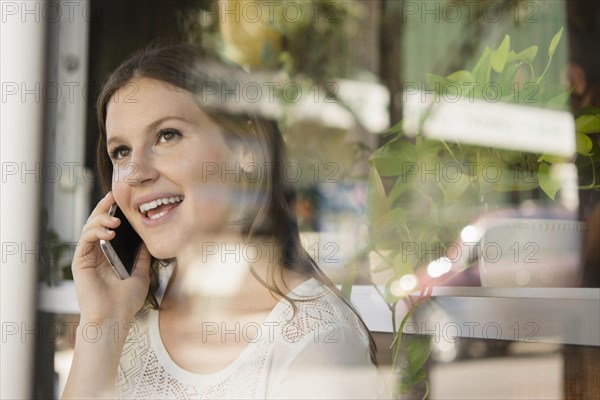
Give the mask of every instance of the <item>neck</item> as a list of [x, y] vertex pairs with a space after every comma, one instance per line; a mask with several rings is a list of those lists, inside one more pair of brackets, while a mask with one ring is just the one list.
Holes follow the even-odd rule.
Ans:
[[273, 285], [269, 269], [275, 268], [275, 283], [283, 290], [289, 282], [283, 278], [281, 268], [276, 261], [277, 247], [273, 242], [263, 241], [246, 242], [238, 236], [228, 235], [209, 241], [193, 241], [178, 255], [174, 274], [169, 284], [161, 309], [174, 308], [179, 312], [196, 315], [245, 314], [270, 310], [279, 299], [273, 295], [256, 278]]

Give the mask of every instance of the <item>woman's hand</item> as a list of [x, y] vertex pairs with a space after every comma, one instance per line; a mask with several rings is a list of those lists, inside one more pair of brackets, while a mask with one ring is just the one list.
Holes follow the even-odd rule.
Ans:
[[129, 278], [122, 280], [116, 275], [100, 248], [99, 240], [112, 240], [116, 234], [113, 229], [117, 228], [121, 222], [118, 218], [110, 216], [107, 211], [115, 201], [111, 191], [95, 207], [83, 228], [79, 242], [75, 252], [72, 269], [79, 304], [81, 311], [81, 320], [87, 322], [102, 323], [111, 321], [125, 323], [130, 322], [138, 310], [143, 306], [150, 282], [149, 273], [151, 257], [144, 243], [142, 243], [133, 273]]

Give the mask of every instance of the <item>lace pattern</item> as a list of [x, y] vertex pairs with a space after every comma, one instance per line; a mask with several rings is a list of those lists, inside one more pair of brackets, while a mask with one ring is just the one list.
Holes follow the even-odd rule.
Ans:
[[204, 379], [206, 376], [181, 370], [183, 374], [198, 378], [192, 381], [180, 378], [178, 371], [167, 370], [175, 364], [170, 360], [160, 359], [169, 355], [156, 350], [157, 343], [152, 343], [151, 325], [154, 318], [158, 318], [158, 311], [146, 306], [137, 314], [128, 336], [121, 358], [117, 375], [116, 386], [118, 398], [137, 399], [191, 399], [202, 398], [219, 399], [242, 398], [268, 398], [268, 385], [271, 381], [270, 376], [274, 371], [281, 376], [281, 370], [291, 363], [281, 353], [289, 354], [302, 352], [304, 348], [318, 342], [325, 343], [335, 343], [343, 347], [345, 339], [349, 335], [359, 339], [362, 348], [356, 350], [354, 343], [351, 349], [341, 347], [338, 351], [364, 353], [368, 345], [368, 338], [355, 316], [342, 301], [315, 280], [311, 279], [298, 287], [293, 293], [300, 295], [294, 299], [311, 296], [309, 300], [296, 302], [296, 313], [287, 301], [282, 300], [270, 315], [271, 326], [275, 326], [274, 335], [263, 335], [254, 343], [250, 344], [252, 351], [244, 351], [235, 362], [236, 368], [221, 376], [221, 372], [208, 376], [212, 379]]

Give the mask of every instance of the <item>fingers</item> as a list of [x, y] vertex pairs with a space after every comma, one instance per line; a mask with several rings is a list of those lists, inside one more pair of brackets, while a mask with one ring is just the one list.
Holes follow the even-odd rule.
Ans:
[[118, 228], [121, 222], [118, 218], [110, 216], [108, 213], [109, 208], [114, 202], [114, 198], [111, 191], [103, 198], [102, 198], [94, 209], [83, 228], [81, 236], [75, 254], [74, 261], [78, 261], [79, 268], [94, 266], [103, 261], [99, 245], [99, 240], [112, 240], [116, 234], [112, 229]]
[[90, 215], [86, 224], [90, 222], [94, 217], [100, 214], [108, 213], [110, 206], [114, 204], [115, 200], [112, 191], [109, 191], [98, 203]]
[[116, 229], [121, 223], [120, 219], [116, 217], [111, 216], [105, 212], [104, 214], [99, 214], [91, 218], [82, 229], [82, 236], [86, 234], [90, 230], [97, 229], [95, 228], [101, 227], [109, 230]]
[[118, 225], [118, 219], [112, 218], [108, 215], [108, 212], [111, 206], [111, 205], [115, 203], [114, 198], [112, 192], [108, 192], [98, 203], [88, 218], [82, 230], [82, 235], [88, 230], [95, 227], [99, 224], [103, 224], [103, 226], [115, 229]]
[[73, 269], [82, 269], [88, 267], [95, 267], [105, 259], [100, 249], [99, 242], [101, 240], [110, 240], [114, 238], [115, 232], [102, 227], [90, 228], [84, 233], [82, 235], [79, 242], [74, 256]]

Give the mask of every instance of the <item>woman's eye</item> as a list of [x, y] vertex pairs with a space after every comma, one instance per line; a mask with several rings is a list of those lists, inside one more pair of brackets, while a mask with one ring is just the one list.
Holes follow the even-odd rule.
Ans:
[[160, 132], [159, 133], [157, 142], [161, 143], [165, 142], [169, 142], [181, 136], [181, 133], [176, 130], [170, 129], [168, 130], [164, 130]]
[[122, 146], [119, 146], [111, 151], [110, 154], [111, 159], [115, 160], [119, 160], [124, 158], [128, 156], [130, 154], [130, 150], [126, 147]]

